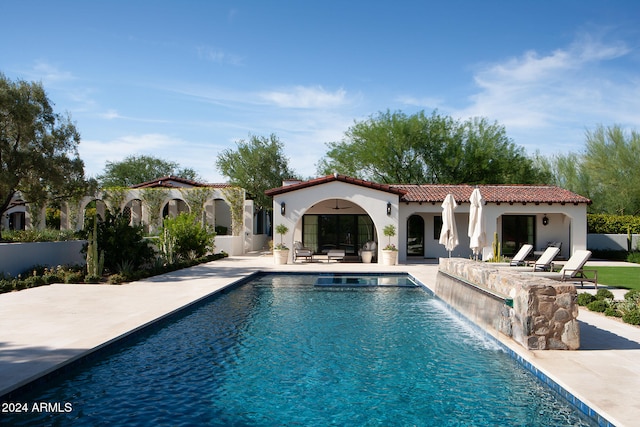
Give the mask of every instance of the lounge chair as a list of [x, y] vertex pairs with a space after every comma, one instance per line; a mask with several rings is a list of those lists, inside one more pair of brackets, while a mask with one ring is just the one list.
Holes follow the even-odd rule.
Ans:
[[533, 263], [533, 271], [551, 271], [553, 267], [553, 261], [560, 251], [560, 248], [551, 246], [546, 248], [542, 255]]
[[533, 246], [529, 244], [524, 244], [520, 249], [514, 256], [511, 260], [510, 262], [510, 266], [521, 266], [525, 265], [525, 260], [526, 258], [533, 249]]
[[[542, 273], [543, 276], [557, 280], [564, 281], [580, 281], [581, 286], [583, 287], [585, 281], [594, 283], [594, 286], [597, 291], [597, 270], [591, 269], [584, 269], [583, 267], [591, 256], [591, 251], [585, 250], [576, 250], [559, 272], [555, 273], [550, 272], [546, 273]], [[593, 277], [587, 277], [586, 272], [593, 273]]]
[[560, 249], [555, 247], [548, 247], [540, 256], [538, 259], [533, 262], [527, 262], [525, 266], [504, 267], [513, 270], [511, 271], [526, 272], [551, 272], [553, 269], [553, 261], [560, 251]]
[[293, 261], [296, 262], [297, 258], [304, 258], [309, 261], [313, 261], [313, 251], [309, 248], [304, 247], [301, 242], [295, 242], [294, 245]]

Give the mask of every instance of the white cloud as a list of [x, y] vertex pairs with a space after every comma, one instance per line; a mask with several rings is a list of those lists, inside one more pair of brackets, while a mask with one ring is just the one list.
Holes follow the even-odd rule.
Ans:
[[223, 50], [216, 48], [208, 46], [200, 46], [196, 48], [196, 50], [199, 58], [208, 61], [216, 63], [228, 64], [235, 65], [242, 65], [244, 62], [244, 58], [238, 55], [228, 53]]
[[420, 97], [405, 95], [397, 98], [397, 101], [405, 105], [423, 108], [427, 109], [432, 110], [440, 109], [444, 107], [444, 99], [432, 97]]
[[45, 85], [45, 86], [59, 82], [74, 80], [75, 78], [71, 72], [61, 70], [56, 66], [43, 61], [38, 61], [35, 65], [31, 74], [35, 76], [35, 80], [41, 80]]
[[474, 78], [478, 91], [470, 97], [471, 105], [453, 113], [456, 117], [465, 118], [481, 115], [506, 126], [508, 133], [517, 136], [515, 143], [527, 145], [531, 148], [549, 143], [556, 149], [558, 144], [581, 144], [584, 139], [584, 130], [600, 123], [607, 125], [617, 123], [625, 125], [640, 126], [640, 117], [628, 113], [640, 111], [639, 83], [640, 75], [621, 75], [616, 69], [614, 60], [626, 59], [631, 50], [622, 42], [606, 43], [589, 36], [582, 36], [566, 48], [556, 50], [546, 55], [531, 51], [526, 52], [521, 56], [485, 66], [477, 71]]
[[110, 110], [98, 115], [102, 118], [109, 120], [117, 119], [122, 117], [117, 111], [113, 109], [108, 109]]
[[343, 89], [339, 89], [334, 92], [330, 92], [319, 86], [308, 87], [302, 86], [296, 86], [286, 90], [278, 90], [259, 93], [259, 97], [266, 102], [270, 103], [282, 108], [321, 108], [331, 108], [345, 105], [347, 101], [347, 92]]

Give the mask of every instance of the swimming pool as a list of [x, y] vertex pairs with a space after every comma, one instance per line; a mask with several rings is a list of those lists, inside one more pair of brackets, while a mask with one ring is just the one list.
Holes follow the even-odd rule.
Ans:
[[394, 276], [369, 278], [297, 275], [267, 275], [217, 295], [164, 326], [150, 330], [110, 354], [72, 370], [43, 387], [15, 398], [24, 402], [57, 402], [71, 405], [71, 412], [2, 415], [3, 422], [19, 425], [49, 424], [100, 425], [329, 425], [559, 425], [592, 425], [506, 354], [499, 345], [471, 325], [453, 315], [442, 302], [414, 283]]

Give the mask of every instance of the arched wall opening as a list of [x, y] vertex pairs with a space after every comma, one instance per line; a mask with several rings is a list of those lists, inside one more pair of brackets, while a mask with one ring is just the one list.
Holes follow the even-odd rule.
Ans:
[[318, 201], [305, 211], [296, 225], [298, 239], [304, 246], [311, 249], [315, 255], [326, 254], [331, 250], [344, 250], [347, 256], [357, 256], [361, 248], [368, 242], [377, 242], [377, 234], [375, 225], [370, 215], [360, 206], [346, 199], [340, 198], [331, 198]]

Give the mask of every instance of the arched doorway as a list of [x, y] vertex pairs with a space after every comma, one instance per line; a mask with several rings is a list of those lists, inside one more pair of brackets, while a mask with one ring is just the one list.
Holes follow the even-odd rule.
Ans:
[[424, 219], [418, 215], [411, 215], [407, 220], [407, 256], [424, 256], [424, 249], [425, 251], [424, 242], [425, 226]]
[[376, 232], [372, 219], [361, 207], [349, 201], [342, 199], [328, 199], [315, 204], [302, 216], [302, 244], [310, 249], [316, 254], [325, 254], [334, 249], [344, 250], [347, 256], [357, 256], [363, 245], [370, 241], [375, 241]]

